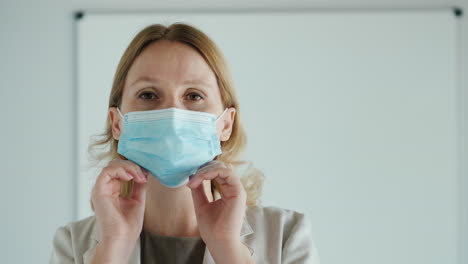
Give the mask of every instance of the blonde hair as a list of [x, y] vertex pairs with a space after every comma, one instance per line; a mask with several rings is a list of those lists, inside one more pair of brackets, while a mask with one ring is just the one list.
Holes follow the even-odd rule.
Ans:
[[[201, 54], [216, 76], [224, 108], [230, 107], [234, 107], [236, 111], [230, 138], [226, 141], [221, 142], [222, 153], [214, 159], [216, 159], [237, 166], [247, 163], [238, 159], [244, 149], [246, 144], [246, 135], [241, 123], [239, 103], [237, 98], [229, 69], [225, 59], [221, 52], [214, 42], [205, 34], [196, 28], [190, 25], [182, 23], [175, 23], [167, 27], [160, 24], [155, 24], [148, 26], [139, 32], [132, 40], [121, 58], [115, 73], [109, 100], [109, 107], [121, 107], [122, 97], [125, 81], [128, 72], [134, 61], [142, 52], [147, 46], [159, 40], [166, 40], [179, 42], [187, 45], [195, 49]], [[97, 135], [88, 148], [88, 152], [98, 161], [117, 159], [127, 159], [117, 152], [118, 140], [113, 139], [111, 119], [108, 115], [105, 130], [102, 134]], [[258, 170], [253, 167], [250, 163], [248, 168], [241, 179], [247, 194], [247, 206], [258, 204], [263, 182], [263, 174]], [[131, 194], [133, 181], [128, 182], [123, 182], [121, 190], [121, 195], [127, 197]], [[101, 147], [107, 147], [105, 151], [97, 152], [94, 150]], [[212, 192], [216, 192], [216, 186], [212, 184]], [[91, 206], [94, 211], [94, 209], [91, 201]]]

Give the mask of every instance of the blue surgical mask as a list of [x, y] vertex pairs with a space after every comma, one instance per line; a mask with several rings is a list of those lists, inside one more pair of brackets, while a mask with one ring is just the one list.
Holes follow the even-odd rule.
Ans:
[[226, 113], [227, 107], [218, 118], [213, 114], [204, 112], [185, 110], [177, 108], [171, 108], [156, 110], [130, 112], [122, 115], [118, 107], [117, 109], [123, 120], [123, 125], [118, 144], [118, 153], [147, 170], [165, 186], [175, 188], [186, 184], [190, 175], [194, 174], [199, 168], [222, 153], [216, 127], [217, 121]]

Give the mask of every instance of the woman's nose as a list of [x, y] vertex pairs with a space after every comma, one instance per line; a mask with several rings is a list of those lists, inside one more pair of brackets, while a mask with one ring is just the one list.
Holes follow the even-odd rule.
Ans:
[[166, 97], [162, 104], [160, 105], [161, 109], [172, 108], [172, 107], [176, 108], [185, 109], [185, 105], [178, 98], [174, 96], [169, 96], [171, 97]]

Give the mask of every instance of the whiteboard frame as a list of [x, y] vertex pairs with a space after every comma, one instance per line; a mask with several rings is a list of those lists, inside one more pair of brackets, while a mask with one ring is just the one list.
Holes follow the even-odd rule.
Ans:
[[[457, 223], [459, 232], [458, 251], [459, 256], [458, 263], [465, 263], [468, 259], [468, 252], [464, 249], [468, 248], [468, 75], [466, 73], [468, 69], [468, 35], [464, 26], [466, 22], [466, 18], [461, 17], [458, 28], [459, 36], [457, 51], [458, 65], [457, 70], [457, 92], [458, 96], [457, 105], [457, 124], [458, 168], [458, 178], [459, 186], [457, 195], [458, 197], [458, 209]], [[77, 43], [78, 35], [77, 25], [80, 14], [124, 14], [140, 14], [149, 13], [153, 14], [178, 13], [283, 13], [308, 13], [315, 12], [319, 13], [328, 12], [360, 12], [364, 11], [381, 12], [410, 11], [452, 10], [463, 9], [456, 6], [434, 6], [428, 3], [427, 7], [392, 6], [384, 7], [351, 7], [353, 6], [290, 8], [237, 8], [231, 9], [221, 8], [209, 9], [205, 8], [195, 9], [171, 8], [153, 9], [139, 9], [127, 10], [107, 8], [103, 9], [95, 8], [88, 8], [81, 10], [74, 11], [73, 38], [74, 51], [73, 58], [74, 97], [78, 99], [78, 47]], [[74, 217], [76, 220], [78, 213], [78, 199], [77, 190], [74, 188]], [[79, 181], [79, 176], [78, 169], [75, 162], [75, 167], [72, 175], [74, 184], [78, 187]], [[74, 157], [76, 161], [78, 157], [78, 145], [77, 138], [78, 124], [76, 124], [74, 137], [75, 139], [75, 155]], [[79, 111], [78, 104], [75, 99], [74, 104], [74, 115], [77, 120]]]

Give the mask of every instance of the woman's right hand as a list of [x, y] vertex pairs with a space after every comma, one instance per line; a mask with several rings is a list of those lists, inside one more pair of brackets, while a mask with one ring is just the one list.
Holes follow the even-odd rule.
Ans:
[[[146, 185], [148, 172], [136, 164], [128, 160], [114, 159], [100, 172], [92, 192], [92, 201], [99, 226], [101, 238], [100, 243], [102, 245], [110, 246], [119, 244], [121, 249], [128, 248], [129, 252], [125, 253], [131, 253], [135, 243], [139, 237], [142, 229], [146, 194]], [[130, 198], [124, 198], [120, 196], [120, 188], [122, 181], [129, 181], [133, 179], [133, 190]]]

